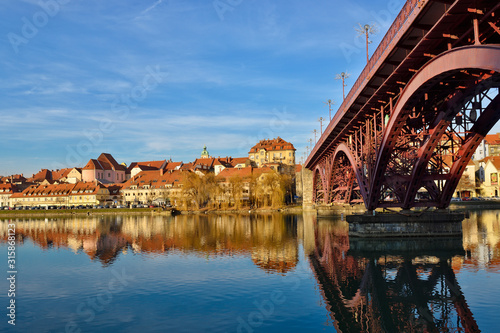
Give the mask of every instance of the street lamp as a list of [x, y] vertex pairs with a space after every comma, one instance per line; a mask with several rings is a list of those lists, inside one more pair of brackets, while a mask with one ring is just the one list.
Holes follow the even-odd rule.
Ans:
[[318, 120], [320, 123], [320, 135], [322, 135], [322, 123], [325, 119], [322, 117], [321, 116]]
[[342, 86], [343, 96], [343, 100], [345, 100], [345, 86], [346, 88], [345, 80], [350, 77], [350, 74], [346, 72], [341, 72], [343, 73], [337, 74], [338, 75], [334, 78], [337, 80], [342, 80]]
[[329, 119], [331, 122], [331, 111], [332, 111], [331, 107], [334, 103], [335, 105], [335, 102], [333, 100], [329, 99], [325, 102], [326, 106], [327, 104], [329, 108]]
[[[317, 140], [317, 131], [315, 128], [312, 132], [314, 135], [314, 144], [316, 144]], [[312, 144], [312, 138], [311, 140], [311, 146]]]
[[369, 55], [368, 46], [371, 42], [372, 43], [369, 39], [369, 35], [371, 34], [373, 35], [377, 33], [378, 29], [376, 25], [374, 24], [370, 25], [366, 23], [363, 27], [362, 25], [358, 23], [360, 28], [356, 28], [354, 29], [358, 32], [358, 36], [365, 35], [366, 37], [366, 48], [367, 64], [369, 61]]

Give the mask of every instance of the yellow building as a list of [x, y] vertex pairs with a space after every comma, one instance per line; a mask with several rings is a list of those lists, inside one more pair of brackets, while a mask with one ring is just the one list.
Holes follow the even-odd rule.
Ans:
[[108, 189], [101, 185], [97, 185], [94, 183], [86, 183], [81, 182], [74, 184], [35, 185], [29, 187], [20, 193], [14, 193], [11, 197], [11, 206], [43, 207], [52, 206], [62, 206], [95, 205], [105, 204], [109, 197], [109, 193]]
[[292, 144], [279, 137], [278, 138], [269, 140], [262, 140], [250, 149], [249, 154], [249, 158], [258, 168], [269, 163], [281, 163], [286, 165], [295, 166], [295, 152], [296, 150]]
[[485, 196], [488, 197], [499, 196], [500, 191], [500, 187], [499, 183], [498, 178], [500, 171], [500, 156], [491, 156], [484, 159], [485, 165], [484, 169], [485, 179], [484, 183], [482, 184], [482, 188]]

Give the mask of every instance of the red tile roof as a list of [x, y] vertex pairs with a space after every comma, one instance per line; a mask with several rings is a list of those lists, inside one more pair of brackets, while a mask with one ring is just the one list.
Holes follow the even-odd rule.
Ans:
[[488, 159], [493, 165], [497, 170], [500, 170], [500, 156], [489, 156], [492, 158]]
[[295, 150], [294, 145], [286, 141], [279, 137], [278, 138], [269, 140], [262, 140], [250, 149], [249, 153], [255, 153], [262, 149], [269, 151], [293, 150]]
[[252, 175], [258, 177], [264, 173], [273, 172], [272, 168], [267, 167], [255, 168], [250, 166], [243, 168], [227, 168], [221, 171], [216, 177], [221, 181], [228, 181], [231, 177], [236, 176], [243, 178], [248, 178], [252, 176]]
[[130, 172], [133, 168], [138, 167], [142, 170], [158, 170], [160, 169], [166, 165], [166, 160], [162, 160], [164, 161], [153, 161], [135, 162], [131, 163], [129, 167], [127, 168], [127, 172]]
[[489, 144], [498, 144], [498, 143], [500, 140], [500, 133], [495, 133], [497, 134], [489, 134], [484, 137], [484, 140]]
[[0, 184], [0, 194], [12, 193], [17, 192], [17, 187], [15, 185], [8, 183], [10, 184]]
[[[126, 167], [125, 166], [118, 163], [116, 161], [111, 154], [107, 153], [102, 153], [98, 158], [98, 160], [102, 163], [108, 163], [111, 167], [111, 169], [118, 171], [126, 171]], [[104, 169], [107, 170], [109, 169]]]
[[103, 166], [99, 163], [99, 161], [95, 159], [91, 159], [83, 168], [83, 170], [104, 170]]
[[0, 181], [3, 183], [24, 183], [28, 180], [21, 174], [16, 174], [18, 175], [5, 176], [7, 177], [2, 177]]
[[126, 171], [127, 169], [124, 165], [118, 164], [111, 154], [106, 153], [102, 153], [98, 158], [99, 159], [91, 159], [83, 169], [86, 170], [107, 170]]
[[250, 178], [251, 177], [253, 172], [252, 171], [253, 168], [250, 165], [249, 167], [241, 168], [227, 168], [221, 171], [216, 177], [217, 179], [222, 180], [228, 180], [232, 177]]
[[74, 169], [72, 168], [68, 168], [64, 169], [52, 171], [52, 180], [61, 180], [62, 178], [66, 178], [69, 173]]
[[50, 170], [46, 169], [42, 169], [41, 171], [36, 174], [35, 174], [30, 178], [27, 180], [30, 182], [42, 182], [45, 180], [51, 181], [53, 179], [52, 177], [52, 173]]
[[171, 172], [167, 172], [162, 174], [162, 170], [157, 170], [153, 171], [142, 171], [126, 182], [121, 185], [123, 185], [122, 189], [128, 189], [132, 186], [135, 185], [139, 187], [141, 186], [148, 185], [152, 188], [163, 188], [167, 185], [173, 186], [178, 186], [184, 179], [189, 172], [176, 170]]
[[166, 166], [164, 168], [165, 171], [172, 171], [176, 169], [174, 168], [181, 167], [183, 164], [183, 162], [168, 162]]

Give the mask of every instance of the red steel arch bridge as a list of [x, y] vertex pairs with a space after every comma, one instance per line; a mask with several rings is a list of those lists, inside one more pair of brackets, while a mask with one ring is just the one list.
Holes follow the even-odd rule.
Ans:
[[363, 202], [368, 210], [384, 207], [400, 207], [406, 209], [414, 207], [447, 207], [458, 183], [476, 148], [500, 118], [500, 4], [498, 0], [408, 0], [313, 149], [306, 162], [305, 167], [313, 171], [313, 200], [318, 204]]

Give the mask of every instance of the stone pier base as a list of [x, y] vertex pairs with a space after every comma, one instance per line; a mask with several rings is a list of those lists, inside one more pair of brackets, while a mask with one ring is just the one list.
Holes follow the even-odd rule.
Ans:
[[462, 222], [465, 217], [463, 213], [455, 212], [442, 212], [434, 211], [430, 212], [419, 213], [413, 212], [409, 214], [391, 213], [377, 213], [374, 215], [361, 214], [357, 215], [350, 215], [345, 218], [349, 224], [349, 237], [430, 237], [453, 236], [458, 236], [462, 235]]

